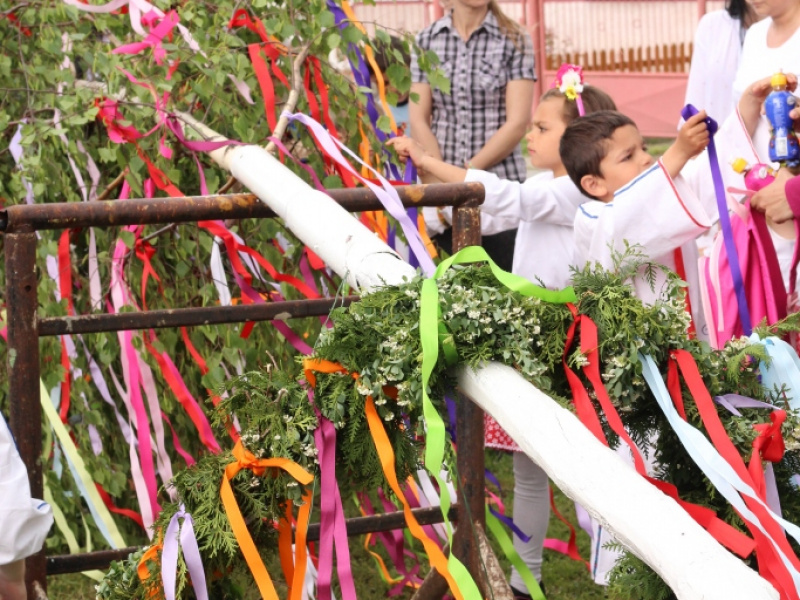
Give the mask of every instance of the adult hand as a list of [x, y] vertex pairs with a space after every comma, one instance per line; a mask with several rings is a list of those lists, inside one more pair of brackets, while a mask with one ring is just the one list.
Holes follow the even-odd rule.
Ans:
[[[772, 91], [771, 80], [771, 76], [756, 81], [746, 88], [741, 97], [738, 106], [740, 115], [749, 134], [753, 135], [761, 115], [764, 113], [764, 102], [767, 96]], [[787, 84], [787, 89], [792, 92], [797, 88], [798, 81], [797, 76], [791, 73], [786, 74]], [[796, 115], [792, 114], [799, 109], [794, 109], [790, 114], [790, 118], [797, 119], [800, 115], [800, 110]]]
[[764, 212], [767, 218], [777, 223], [781, 223], [792, 219], [794, 215], [787, 200], [785, 190], [785, 183], [793, 176], [787, 169], [782, 168], [777, 173], [774, 181], [754, 194], [751, 200], [751, 206], [757, 210]]

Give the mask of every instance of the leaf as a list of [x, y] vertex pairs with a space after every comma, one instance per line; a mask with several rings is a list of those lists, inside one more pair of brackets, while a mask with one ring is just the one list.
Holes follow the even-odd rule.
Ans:
[[120, 239], [121, 239], [128, 249], [133, 250], [135, 243], [136, 237], [132, 232], [125, 230], [120, 230], [119, 235]]
[[386, 133], [391, 133], [392, 129], [391, 125], [391, 121], [387, 115], [382, 115], [377, 122], [377, 127], [382, 131]]
[[332, 50], [340, 46], [342, 39], [338, 33], [334, 32], [327, 36], [326, 41], [328, 48]]

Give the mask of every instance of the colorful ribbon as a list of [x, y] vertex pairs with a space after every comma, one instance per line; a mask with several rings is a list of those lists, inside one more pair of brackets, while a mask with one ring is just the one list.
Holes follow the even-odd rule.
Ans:
[[188, 573], [191, 579], [194, 592], [198, 600], [208, 600], [205, 574], [200, 553], [194, 531], [192, 517], [181, 503], [178, 511], [172, 517], [165, 532], [161, 559], [161, 573], [165, 596], [166, 600], [175, 600], [176, 594], [176, 583], [178, 556], [182, 549]]
[[[752, 331], [752, 322], [746, 296], [738, 251], [734, 241], [732, 227], [728, 211], [724, 184], [722, 178], [714, 137], [718, 129], [717, 122], [708, 116], [705, 120], [709, 134], [708, 155], [716, 197], [722, 235], [728, 256], [731, 274], [739, 308], [739, 315], [745, 335], [750, 335]], [[686, 121], [699, 112], [692, 104], [688, 104], [681, 110], [681, 115]]]
[[[278, 596], [271, 578], [256, 546], [250, 534], [235, 497], [230, 482], [241, 469], [250, 469], [256, 477], [265, 475], [268, 469], [283, 469], [301, 485], [306, 486], [313, 481], [313, 476], [296, 463], [284, 458], [259, 459], [243, 447], [240, 440], [235, 446], [232, 453], [235, 460], [227, 466], [221, 483], [220, 494], [225, 511], [236, 539], [255, 580], [257, 586], [264, 600], [278, 600]], [[310, 513], [310, 509], [313, 502], [313, 493], [309, 488], [303, 495], [304, 504], [300, 508], [297, 521], [295, 565], [292, 581], [286, 581], [290, 588], [289, 600], [300, 600], [305, 576], [306, 558], [306, 545], [305, 541]]]

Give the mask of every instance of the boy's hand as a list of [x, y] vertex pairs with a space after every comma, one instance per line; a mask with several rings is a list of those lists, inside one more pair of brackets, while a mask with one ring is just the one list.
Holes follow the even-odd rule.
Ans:
[[705, 110], [701, 110], [686, 121], [682, 126], [675, 141], [667, 150], [661, 160], [671, 177], [677, 176], [689, 160], [703, 151], [707, 146], [710, 140], [710, 135], [705, 122], [706, 116]]
[[409, 158], [418, 170], [422, 169], [421, 162], [428, 155], [420, 144], [411, 138], [404, 136], [399, 136], [388, 140], [386, 143], [387, 146], [394, 148], [400, 160], [405, 163]]

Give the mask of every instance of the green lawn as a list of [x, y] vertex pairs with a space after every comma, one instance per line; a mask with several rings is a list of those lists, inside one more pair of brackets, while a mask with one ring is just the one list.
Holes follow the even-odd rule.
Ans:
[[[549, 600], [598, 600], [606, 598], [605, 589], [592, 583], [585, 565], [546, 549], [543, 576]], [[388, 597], [386, 593], [388, 589], [380, 577], [372, 559], [363, 547], [363, 537], [350, 539], [352, 564], [359, 600], [368, 600]], [[52, 577], [48, 579], [48, 596], [54, 600], [92, 600], [94, 596], [94, 582], [79, 574]], [[509, 513], [513, 504], [513, 480], [511, 454], [488, 449], [486, 456], [487, 468], [491, 469], [499, 479], [504, 491], [504, 502]], [[578, 532], [578, 542], [581, 554], [585, 559], [589, 558], [589, 537], [575, 525], [575, 514], [572, 502], [556, 489], [556, 504], [563, 515], [572, 521]], [[566, 540], [568, 536], [568, 528], [552, 516], [548, 536]], [[246, 598], [258, 598], [257, 590], [248, 579], [241, 582], [247, 591]], [[508, 572], [508, 563], [498, 546], [494, 544], [497, 555]], [[412, 598], [411, 590], [396, 597], [402, 600]], [[270, 566], [270, 573], [281, 573], [277, 564]]]

